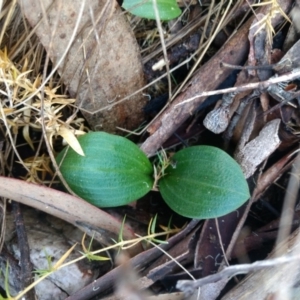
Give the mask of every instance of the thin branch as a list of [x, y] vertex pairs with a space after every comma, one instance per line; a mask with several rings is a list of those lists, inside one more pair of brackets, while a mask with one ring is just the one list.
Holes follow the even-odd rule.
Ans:
[[187, 295], [191, 295], [195, 290], [207, 284], [216, 282], [225, 279], [229, 279], [234, 276], [241, 274], [246, 274], [250, 272], [256, 271], [267, 268], [273, 267], [284, 264], [300, 260], [300, 255], [287, 256], [287, 255], [278, 258], [260, 261], [250, 264], [243, 264], [227, 267], [220, 272], [200, 279], [195, 281], [191, 280], [182, 280], [178, 281], [176, 287], [182, 291]]
[[284, 75], [279, 76], [277, 77], [273, 77], [268, 80], [260, 82], [252, 83], [236, 87], [205, 92], [195, 95], [195, 96], [185, 100], [182, 102], [175, 105], [175, 107], [181, 106], [189, 102], [191, 102], [201, 97], [205, 97], [222, 94], [234, 92], [238, 93], [254, 89], [258, 89], [262, 90], [266, 89], [270, 85], [282, 82], [288, 82], [300, 77], [300, 69], [295, 69], [295, 70]]

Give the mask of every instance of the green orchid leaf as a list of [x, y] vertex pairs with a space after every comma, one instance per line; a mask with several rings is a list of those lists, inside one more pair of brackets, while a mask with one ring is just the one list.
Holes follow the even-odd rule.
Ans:
[[79, 137], [78, 140], [83, 150], [85, 156], [78, 155], [72, 148], [66, 148], [58, 155], [56, 159], [64, 178], [72, 190], [79, 196], [91, 203], [99, 207], [112, 207], [124, 205], [140, 198], [150, 191], [153, 185], [153, 168], [150, 162], [144, 153], [132, 142], [125, 138], [118, 136], [102, 132], [92, 132]]
[[182, 150], [176, 153], [172, 158], [171, 163], [165, 171], [166, 175], [161, 178], [159, 182], [159, 189], [163, 198], [172, 210], [183, 216], [191, 218], [206, 219], [215, 218], [230, 213], [239, 207], [249, 199], [249, 191], [247, 183], [240, 167], [236, 161], [225, 152], [217, 148], [209, 146], [194, 146]]
[[[155, 16], [155, 12], [153, 6], [153, 1], [151, 0], [124, 0], [122, 7], [127, 10], [131, 13], [140, 17], [150, 19], [156, 19]], [[173, 19], [177, 17], [181, 14], [181, 11], [177, 4], [176, 0], [156, 0], [158, 10], [160, 19], [163, 20], [169, 20]]]

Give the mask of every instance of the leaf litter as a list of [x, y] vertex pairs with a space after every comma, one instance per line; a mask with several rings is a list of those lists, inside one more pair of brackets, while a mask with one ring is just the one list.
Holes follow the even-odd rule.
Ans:
[[[32, 34], [31, 28], [17, 15], [21, 8], [14, 1], [10, 3], [4, 3], [2, 9], [5, 22], [1, 34], [1, 79], [2, 85], [1, 118], [3, 122], [2, 129], [5, 144], [2, 148], [2, 176], [11, 176], [11, 170], [17, 160], [28, 172], [24, 179], [31, 182], [47, 185], [52, 181], [53, 174], [51, 172], [48, 154], [52, 153], [60, 139], [58, 137], [63, 137], [72, 147], [76, 149], [76, 135], [81, 134], [90, 130], [77, 110], [81, 105], [81, 101], [75, 103], [76, 93], [72, 86], [68, 88], [67, 80], [63, 77], [63, 71], [55, 72], [45, 83], [46, 74], [43, 69], [50, 64], [49, 57], [53, 59], [51, 54], [47, 55], [38, 38]], [[188, 65], [188, 71], [194, 58], [199, 61], [199, 71], [192, 71], [188, 79], [181, 81], [165, 73], [164, 69], [158, 71], [148, 79], [150, 90], [143, 90], [155, 96], [164, 93], [168, 93], [168, 99], [174, 98], [174, 106], [189, 97], [196, 97], [199, 92], [214, 90], [218, 87], [207, 84], [207, 89], [195, 88], [197, 80], [197, 73], [209, 71], [213, 74], [209, 64], [216, 51], [215, 45], [208, 47], [219, 28], [215, 22], [210, 23], [210, 20], [223, 20], [221, 9], [227, 8], [224, 2], [216, 4], [203, 3], [198, 19], [193, 16], [194, 7], [186, 7], [186, 13], [181, 19], [184, 26], [173, 34], [168, 29], [167, 24], [162, 24], [165, 41], [160, 47], [160, 39], [155, 26], [144, 32], [144, 27], [136, 24], [148, 24], [132, 16], [128, 16], [134, 30], [147, 37], [142, 39], [144, 49], [142, 53], [142, 61], [150, 61], [149, 55], [156, 53], [153, 61], [148, 64], [152, 65], [163, 58], [166, 64], [166, 54], [169, 59], [173, 57], [175, 52], [171, 50], [173, 45], [177, 43], [176, 36], [184, 35], [191, 27], [197, 33], [200, 27], [206, 34], [199, 34], [199, 45], [182, 56], [175, 64], [170, 66], [170, 72], [179, 65]], [[222, 263], [222, 256], [230, 257], [237, 235], [250, 211], [250, 204], [239, 211], [218, 220], [219, 223], [227, 226], [216, 226], [214, 220], [209, 220], [203, 223], [200, 235], [196, 225], [194, 231], [189, 232], [184, 239], [186, 254], [181, 253], [175, 245], [167, 251], [176, 261], [188, 266], [190, 272], [201, 272], [203, 277], [218, 270], [218, 266]], [[200, 126], [196, 127], [196, 134], [189, 134], [189, 128], [204, 118], [203, 113], [196, 111], [199, 103], [182, 108], [187, 112], [184, 120], [177, 117], [172, 107], [173, 103], [169, 102], [167, 111], [162, 113], [148, 130], [155, 137], [163, 133], [165, 139], [171, 135], [183, 123], [185, 127], [180, 138], [190, 145], [198, 141], [199, 134], [205, 130]], [[290, 136], [284, 135], [288, 145], [281, 149], [282, 155], [280, 159], [286, 161], [281, 165], [268, 163], [264, 169], [254, 175], [253, 179], [261, 186], [260, 178], [271, 176], [264, 185], [264, 190], [287, 170], [293, 158], [290, 153], [297, 149], [297, 144]], [[278, 129], [278, 135], [281, 139], [287, 128], [297, 133], [298, 117], [296, 112], [288, 113], [283, 105], [275, 111], [269, 113], [260, 109], [257, 100], [248, 103], [241, 116], [246, 116], [251, 109], [256, 112], [252, 116], [258, 116], [267, 122], [277, 118], [281, 119], [288, 114], [292, 116]], [[256, 117], [255, 122], [250, 119], [239, 120], [233, 131], [225, 134], [231, 146], [242, 138], [241, 127], [253, 124], [250, 140], [259, 135], [264, 124]], [[160, 268], [163, 274], [155, 278], [151, 276], [151, 267], [141, 273], [142, 278], [152, 279], [152, 283], [157, 282], [158, 278], [164, 281], [168, 276], [175, 287], [176, 282], [171, 273], [166, 273], [166, 269], [174, 263], [171, 259], [165, 266], [161, 263]], [[288, 13], [285, 3], [272, 1], [273, 9], [267, 11], [261, 21], [262, 25], [267, 23], [267, 29], [281, 9]], [[34, 149], [31, 157], [23, 157], [19, 142], [20, 134], [27, 145]], [[224, 19], [224, 24], [232, 23], [230, 16], [235, 16], [239, 10], [249, 5], [239, 2]], [[129, 95], [114, 96], [105, 97], [105, 111], [110, 109], [110, 102], [114, 100], [113, 107], [118, 107], [118, 101]], [[159, 139], [152, 141], [148, 138], [142, 148], [146, 149], [146, 143], [150, 143], [155, 151], [161, 147], [164, 141]], [[232, 117], [234, 113], [234, 107], [238, 107], [240, 99], [234, 99], [230, 107], [230, 113], [225, 115]], [[288, 58], [294, 68], [295, 58], [298, 52], [293, 50]], [[156, 78], [170, 76], [168, 81], [162, 80], [152, 83]], [[41, 151], [47, 141], [49, 146], [47, 151]], [[146, 257], [147, 251], [140, 253], [139, 259]], [[181, 93], [179, 87], [181, 82], [186, 82]], [[247, 81], [241, 83], [236, 88], [237, 92]], [[266, 108], [275, 104], [269, 99]], [[159, 126], [169, 125], [167, 132]], [[152, 290], [159, 289], [159, 284], [152, 286]], [[202, 77], [203, 83], [208, 83], [208, 78]], [[142, 89], [145, 85], [144, 81], [137, 89]], [[220, 61], [227, 62], [225, 54]], [[204, 67], [202, 59], [206, 62], [208, 71]], [[218, 76], [219, 69], [215, 67], [214, 72]], [[37, 138], [33, 132], [42, 132]], [[161, 47], [165, 47], [165, 56], [161, 51]], [[226, 76], [221, 75], [220, 82], [224, 80]], [[256, 76], [252, 82], [260, 81]], [[207, 19], [207, 13], [214, 17]], [[184, 121], [190, 117], [188, 125]], [[212, 245], [217, 245], [216, 249], [212, 249]], [[267, 3], [262, 3], [265, 10]], [[90, 80], [88, 75], [84, 81]], [[253, 198], [250, 203], [258, 200]], [[224, 244], [223, 250], [219, 245]], [[268, 31], [269, 38], [272, 31]], [[134, 56], [139, 56], [135, 51]], [[174, 95], [179, 95], [177, 100]], [[247, 28], [245, 35], [249, 33]], [[87, 74], [90, 70], [86, 68]], [[260, 223], [263, 221], [258, 217]], [[89, 115], [93, 116], [90, 110]]]

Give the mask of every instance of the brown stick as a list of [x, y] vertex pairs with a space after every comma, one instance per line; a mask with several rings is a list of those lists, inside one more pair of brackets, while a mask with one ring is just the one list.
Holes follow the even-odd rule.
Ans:
[[[148, 156], [152, 156], [171, 135], [199, 106], [207, 98], [203, 97], [191, 102], [188, 102], [184, 105], [176, 106], [177, 104], [202, 92], [216, 89], [226, 78], [232, 71], [232, 70], [219, 66], [221, 62], [238, 65], [246, 58], [249, 46], [247, 37], [250, 25], [253, 21], [254, 17], [253, 17], [217, 52], [213, 58], [199, 69], [187, 84], [187, 88], [173, 101], [171, 105], [148, 129], [151, 135], [142, 145], [141, 148]], [[278, 3], [284, 11], [288, 11], [291, 6], [291, 0], [282, 0]], [[258, 11], [262, 13], [266, 13], [270, 6], [264, 6]], [[272, 21], [273, 26], [279, 23], [280, 18], [276, 17]]]
[[[122, 227], [122, 223], [118, 220], [104, 211], [77, 197], [56, 190], [19, 180], [0, 176], [0, 196], [6, 198], [11, 199], [23, 204], [27, 205], [45, 212], [68, 222], [79, 228], [100, 242], [106, 245], [111, 244], [111, 238], [117, 239], [119, 232]], [[123, 228], [123, 235], [124, 239], [131, 239], [136, 238], [133, 231], [126, 225]], [[129, 249], [129, 254], [134, 255], [142, 251], [141, 244], [134, 247]]]

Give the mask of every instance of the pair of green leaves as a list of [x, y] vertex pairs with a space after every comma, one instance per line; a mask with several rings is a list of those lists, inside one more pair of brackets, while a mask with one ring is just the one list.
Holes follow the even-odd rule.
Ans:
[[[92, 132], [78, 138], [80, 144], [84, 152], [85, 156], [80, 155], [70, 148], [66, 148], [58, 155], [57, 159], [61, 172], [71, 189], [78, 195], [87, 201], [99, 207], [113, 207], [127, 204], [142, 197], [152, 189], [154, 181], [153, 174], [153, 168], [148, 158], [135, 144], [125, 138], [101, 132]], [[244, 203], [249, 197], [248, 185], [238, 164], [227, 154], [218, 148], [207, 146], [194, 146], [179, 151], [172, 157], [172, 161], [164, 172], [164, 176], [158, 182], [160, 191], [164, 200], [174, 211], [186, 217], [204, 219], [212, 218], [224, 215], [236, 209]]]
[[181, 11], [177, 4], [176, 0], [156, 0], [156, 3], [152, 0], [124, 0], [122, 7], [127, 10], [131, 13], [140, 17], [150, 19], [156, 19], [154, 9], [154, 5], [156, 5], [159, 15], [160, 20], [169, 20], [173, 19], [177, 17], [181, 14]]

